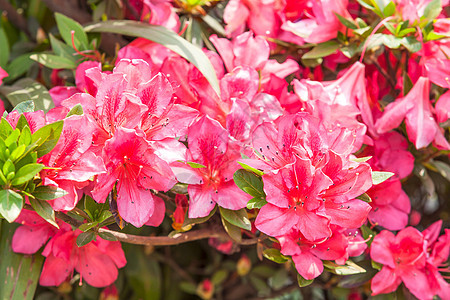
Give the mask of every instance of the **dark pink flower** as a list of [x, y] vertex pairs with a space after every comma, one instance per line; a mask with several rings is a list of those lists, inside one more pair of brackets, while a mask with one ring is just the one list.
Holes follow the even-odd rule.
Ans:
[[69, 117], [64, 120], [64, 127], [58, 142], [51, 152], [39, 159], [39, 162], [49, 167], [41, 172], [43, 185], [51, 185], [59, 187], [65, 190], [69, 194], [50, 202], [55, 210], [70, 210], [74, 208], [79, 199], [77, 191], [87, 185], [92, 177], [106, 171], [102, 159], [94, 154], [90, 149], [92, 142], [92, 135], [94, 131], [94, 127], [85, 116], [74, 115]]
[[[19, 223], [23, 226], [19, 226], [14, 233], [12, 240], [12, 250], [17, 253], [30, 254], [35, 254], [47, 241], [47, 240], [58, 232], [57, 228], [46, 221], [35, 212], [23, 209], [15, 222]], [[69, 226], [62, 222], [58, 222], [61, 228], [69, 228]]]
[[346, 255], [346, 250], [348, 246], [347, 238], [342, 233], [337, 230], [333, 231], [331, 236], [320, 241], [312, 242], [308, 240], [297, 230], [293, 229], [289, 233], [277, 238], [280, 242], [282, 254], [291, 256], [297, 270], [300, 275], [307, 280], [311, 280], [319, 276], [323, 271], [323, 265], [322, 260], [336, 260]]
[[381, 118], [378, 119], [375, 126], [379, 134], [384, 133], [399, 126], [403, 119], [405, 119], [407, 133], [409, 138], [415, 145], [418, 149], [428, 146], [432, 142], [437, 148], [444, 149], [450, 149], [450, 145], [443, 135], [442, 130], [436, 122], [433, 116], [431, 103], [429, 97], [429, 79], [421, 76], [414, 86], [406, 96], [398, 99], [394, 102], [387, 105]]
[[240, 158], [239, 147], [229, 139], [227, 131], [216, 121], [204, 116], [190, 127], [188, 133], [188, 140], [189, 148], [186, 157], [187, 162], [193, 162], [205, 166], [198, 168], [193, 168], [183, 163], [174, 164], [174, 170], [179, 181], [189, 184], [188, 188], [189, 196], [189, 218], [195, 218], [207, 216], [217, 203], [220, 206], [229, 209], [236, 210], [245, 207], [251, 196], [241, 191], [235, 184], [233, 180], [233, 175], [236, 170], [240, 168], [237, 159]]
[[79, 230], [73, 231], [70, 228], [66, 229], [61, 229], [49, 242], [42, 253], [46, 258], [40, 278], [39, 285], [46, 286], [58, 286], [68, 278], [72, 274], [74, 269], [80, 273], [80, 279], [95, 287], [104, 287], [113, 283], [116, 279], [118, 275], [118, 268], [125, 266], [126, 260], [120, 242], [112, 242], [104, 240], [97, 236], [95, 240], [84, 246], [80, 247], [76, 246], [76, 238], [82, 232]]
[[96, 186], [92, 192], [94, 199], [100, 203], [104, 202], [115, 184], [117, 189], [117, 198], [118, 210], [123, 219], [137, 227], [144, 225], [155, 212], [155, 201], [149, 189], [153, 189], [166, 192], [176, 183], [173, 173], [168, 164], [156, 155], [153, 148], [145, 139], [143, 135], [131, 129], [122, 128], [118, 128], [113, 138], [109, 139], [106, 143], [103, 152], [107, 173], [102, 174], [98, 177]]

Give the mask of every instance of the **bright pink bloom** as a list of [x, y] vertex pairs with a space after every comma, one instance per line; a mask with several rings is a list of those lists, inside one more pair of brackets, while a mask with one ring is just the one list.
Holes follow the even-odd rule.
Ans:
[[298, 230], [291, 230], [289, 233], [277, 238], [280, 242], [282, 254], [292, 256], [292, 259], [299, 274], [307, 280], [311, 280], [319, 276], [323, 271], [323, 265], [322, 260], [335, 260], [345, 255], [348, 244], [346, 237], [339, 231], [333, 231], [331, 236], [320, 241], [314, 242], [308, 241]]
[[222, 59], [228, 72], [231, 72], [235, 67], [242, 66], [246, 66], [251, 67], [258, 71], [261, 71], [261, 80], [263, 84], [267, 82], [272, 74], [280, 78], [283, 78], [297, 71], [299, 68], [298, 64], [293, 59], [288, 59], [281, 64], [273, 59], [269, 59], [270, 51], [270, 47], [267, 41], [260, 36], [253, 37], [252, 32], [245, 32], [230, 41], [224, 38], [218, 38], [215, 34], [209, 38], [216, 48]]
[[404, 228], [408, 225], [408, 216], [411, 210], [411, 206], [409, 198], [406, 193], [402, 189], [401, 183], [398, 178], [394, 178], [372, 187], [367, 193], [373, 201], [369, 204], [373, 207], [368, 216], [370, 221], [383, 227], [390, 230], [400, 230]]
[[[14, 233], [12, 240], [12, 250], [17, 253], [30, 254], [36, 253], [47, 241], [51, 237], [57, 233], [58, 229], [46, 221], [35, 212], [23, 209], [15, 222], [22, 224], [22, 226], [19, 226]], [[68, 226], [68, 225], [62, 222], [58, 222], [61, 227]]]
[[91, 177], [106, 172], [102, 159], [94, 154], [90, 150], [94, 128], [85, 116], [74, 115], [64, 120], [64, 125], [63, 130], [57, 144], [51, 152], [42, 157], [39, 162], [51, 168], [41, 171], [41, 175], [44, 185], [51, 185], [59, 187], [68, 192], [68, 194], [60, 198], [50, 201], [55, 210], [70, 210], [74, 208], [78, 201], [79, 197], [77, 191], [87, 185]]
[[76, 246], [76, 238], [82, 232], [79, 230], [73, 231], [69, 227], [60, 230], [49, 242], [42, 253], [46, 258], [39, 282], [41, 286], [58, 286], [68, 278], [72, 274], [74, 269], [80, 273], [80, 278], [95, 287], [104, 287], [113, 283], [116, 279], [118, 275], [118, 268], [122, 268], [126, 263], [126, 259], [120, 243], [107, 241], [97, 236], [95, 240], [84, 246], [80, 247]]
[[118, 128], [113, 138], [109, 139], [106, 143], [103, 152], [107, 173], [99, 175], [96, 186], [92, 192], [94, 199], [100, 203], [104, 203], [109, 193], [115, 184], [117, 189], [117, 197], [118, 210], [123, 219], [137, 227], [144, 225], [155, 212], [155, 202], [151, 192], [147, 189], [153, 189], [166, 192], [176, 183], [174, 176], [168, 164], [155, 154], [154, 150], [142, 135], [131, 129]]
[[348, 0], [326, 0], [324, 1], [311, 1], [312, 9], [312, 14], [308, 14], [308, 18], [303, 18], [296, 22], [287, 21], [283, 24], [282, 29], [289, 31], [305, 39], [306, 42], [311, 43], [321, 43], [336, 38], [338, 32], [344, 30], [346, 28], [337, 18], [334, 13], [338, 13], [345, 18], [352, 18], [347, 10]]
[[228, 36], [235, 36], [245, 31], [246, 24], [254, 32], [259, 35], [264, 35], [273, 37], [277, 36], [280, 26], [281, 21], [276, 12], [277, 1], [271, 0], [260, 0], [254, 1], [250, 0], [230, 0], [225, 9], [223, 18], [227, 26], [225, 28]]
[[376, 127], [379, 134], [384, 133], [399, 126], [404, 118], [409, 139], [414, 143], [417, 149], [428, 146], [432, 142], [437, 148], [444, 149], [450, 149], [450, 145], [446, 140], [441, 129], [433, 117], [432, 108], [429, 97], [429, 79], [421, 76], [414, 86], [406, 96], [398, 99], [386, 106], [384, 113], [376, 122]]
[[262, 207], [256, 219], [255, 224], [260, 231], [272, 236], [281, 236], [292, 228], [296, 228], [310, 241], [317, 241], [331, 236], [330, 223], [346, 228], [359, 228], [365, 220], [370, 209], [370, 205], [360, 200], [353, 199], [357, 196], [365, 192], [371, 185], [370, 167], [366, 164], [350, 164], [344, 165], [341, 158], [337, 155], [330, 151], [325, 159], [327, 162], [323, 168], [316, 168], [312, 165], [310, 160], [297, 157], [295, 163], [287, 166], [274, 175], [268, 174], [263, 176], [265, 193], [268, 204]]
[[[31, 133], [35, 132], [46, 124], [45, 113], [41, 110], [33, 112], [27, 112], [23, 113], [23, 114], [27, 121], [28, 122]], [[7, 116], [6, 119], [10, 125], [14, 128], [15, 128], [19, 119], [22, 114], [21, 114], [14, 110], [15, 111], [11, 111]]]
[[178, 180], [184, 183], [188, 183], [189, 201], [189, 218], [195, 218], [207, 216], [217, 203], [220, 206], [229, 209], [235, 210], [243, 208], [251, 197], [239, 189], [235, 184], [233, 180], [233, 173], [241, 167], [236, 161], [240, 156], [239, 147], [229, 139], [227, 131], [216, 121], [204, 116], [190, 127], [188, 133], [188, 141], [189, 147], [186, 157], [187, 162], [192, 162], [200, 164], [206, 167], [193, 168], [183, 163], [176, 163], [174, 170]]
[[383, 264], [383, 268], [372, 280], [371, 288], [374, 295], [385, 293], [394, 292], [402, 281], [413, 295], [420, 299], [432, 299], [434, 295], [439, 295], [443, 297], [448, 297], [450, 289], [450, 285], [443, 279], [438, 269], [448, 258], [450, 246], [450, 231], [446, 229], [445, 234], [438, 239], [438, 237], [442, 222], [440, 221], [433, 224], [422, 233], [412, 227], [408, 227], [400, 231], [396, 236], [392, 233], [388, 231], [383, 231], [375, 237], [371, 245], [371, 250], [370, 254], [372, 259], [377, 262]]
[[450, 88], [450, 59], [445, 59], [434, 58], [430, 59], [427, 59], [424, 64], [430, 81], [444, 88]]
[[443, 94], [440, 97], [437, 102], [435, 106], [436, 116], [437, 121], [440, 123], [446, 122], [450, 117], [450, 91], [448, 91]]

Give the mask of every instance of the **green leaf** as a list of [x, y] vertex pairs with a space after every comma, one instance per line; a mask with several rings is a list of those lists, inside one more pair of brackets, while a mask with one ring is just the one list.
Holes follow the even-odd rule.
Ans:
[[265, 257], [270, 260], [280, 264], [287, 262], [289, 259], [285, 256], [280, 253], [280, 250], [272, 248], [268, 248], [270, 249], [265, 249], [263, 252], [264, 257]]
[[5, 70], [8, 74], [9, 76], [5, 78], [4, 77], [4, 82], [10, 82], [16, 79], [28, 71], [35, 62], [29, 58], [29, 54], [28, 53], [19, 56], [13, 60], [10, 64], [6, 66]]
[[255, 276], [249, 276], [250, 283], [252, 284], [252, 285], [256, 290], [259, 296], [263, 297], [271, 295], [270, 294], [270, 288], [265, 281]]
[[365, 260], [359, 263], [366, 271], [365, 273], [356, 274], [354, 275], [349, 275], [345, 276], [339, 280], [338, 286], [344, 288], [355, 288], [361, 286], [370, 280], [377, 272], [371, 265], [371, 261], [369, 260]]
[[189, 218], [187, 215], [188, 213], [186, 212], [186, 216], [183, 223], [182, 227], [184, 227], [190, 225], [200, 224], [205, 222], [211, 218], [215, 213], [217, 209], [217, 206], [215, 206], [213, 210], [210, 212], [208, 216], [199, 218]]
[[299, 287], [305, 287], [310, 285], [314, 280], [315, 279], [309, 280], [308, 280], [303, 277], [299, 274], [297, 274], [297, 280]]
[[227, 278], [229, 274], [228, 270], [222, 269], [214, 273], [211, 279], [211, 282], [216, 286], [217, 286], [224, 282]]
[[198, 163], [192, 162], [186, 162], [190, 167], [195, 168], [205, 168], [207, 167], [203, 165]]
[[1, 137], [3, 141], [4, 140], [9, 137], [9, 135], [13, 132], [13, 128], [12, 127], [7, 120], [3, 117], [2, 116], [0, 123], [0, 139]]
[[16, 129], [20, 129], [18, 130], [22, 131], [26, 125], [28, 127], [30, 126], [25, 116], [26, 115], [21, 114], [18, 120], [16, 125]]
[[413, 84], [411, 79], [405, 70], [403, 73], [403, 95], [407, 95], [412, 88], [413, 86]]
[[239, 243], [240, 242], [242, 241], [242, 236], [241, 229], [238, 227], [234, 225], [229, 222], [222, 216], [221, 220], [224, 227], [224, 228], [229, 235], [232, 239]]
[[85, 29], [88, 32], [107, 32], [145, 38], [162, 45], [173, 51], [183, 57], [196, 66], [209, 82], [218, 95], [220, 95], [220, 87], [213, 67], [210, 61], [201, 49], [193, 45], [170, 30], [162, 26], [145, 24], [141, 22], [126, 20], [119, 20], [115, 21], [107, 21], [86, 26]]
[[77, 228], [81, 230], [81, 231], [86, 232], [90, 230], [98, 225], [98, 222], [94, 221], [96, 222], [92, 222], [84, 223]]
[[21, 195], [9, 189], [0, 190], [0, 214], [10, 223], [14, 221], [19, 215], [23, 207], [23, 199]]
[[65, 44], [57, 39], [51, 34], [50, 35], [50, 41], [52, 48], [53, 51], [56, 55], [73, 61], [76, 62], [76, 57], [72, 54], [76, 53], [74, 49], [70, 46]]
[[18, 140], [18, 144], [20, 145], [20, 144], [28, 146], [31, 144], [32, 135], [29, 126], [25, 126], [21, 131], [21, 132], [20, 136]]
[[45, 125], [34, 133], [32, 136], [32, 143], [36, 143], [38, 147], [34, 150], [37, 152], [38, 157], [41, 157], [46, 154], [50, 152], [56, 145], [59, 139], [60, 135], [62, 131], [64, 122], [62, 121], [57, 121], [57, 122]]
[[390, 172], [384, 172], [376, 171], [372, 171], [372, 181], [373, 185], [377, 185], [385, 181], [394, 175], [394, 173]]
[[38, 54], [34, 54], [30, 55], [30, 59], [31, 59], [51, 69], [75, 69], [77, 66], [76, 62], [67, 58], [60, 56], [44, 53], [40, 53]]
[[245, 206], [249, 209], [259, 209], [263, 207], [267, 202], [265, 198], [255, 197], [248, 201], [247, 206]]
[[15, 83], [13, 86], [7, 86], [9, 87], [2, 86], [0, 90], [3, 94], [4, 93], [8, 100], [13, 106], [18, 105], [22, 102], [32, 100], [35, 106], [35, 110], [42, 110], [47, 113], [54, 105], [53, 101], [46, 87], [34, 80], [30, 78], [23, 78]]
[[21, 185], [34, 178], [34, 176], [40, 172], [44, 167], [44, 165], [43, 164], [33, 163], [34, 164], [29, 164], [24, 166], [17, 171], [15, 176], [13, 180], [12, 179], [12, 184], [13, 186], [17, 186]]
[[83, 28], [79, 23], [74, 20], [69, 18], [66, 16], [59, 13], [55, 13], [55, 17], [58, 29], [63, 39], [67, 45], [72, 45], [72, 31], [74, 31], [74, 41], [75, 47], [79, 50], [85, 50], [89, 48], [88, 38]]
[[105, 240], [110, 241], [116, 241], [118, 240], [114, 235], [109, 232], [99, 232], [98, 236]]
[[315, 59], [324, 57], [333, 54], [339, 47], [339, 43], [333, 40], [331, 40], [326, 42], [318, 44], [318, 45], [313, 48], [313, 49], [302, 56], [302, 59]]
[[48, 200], [53, 200], [59, 198], [60, 198], [68, 194], [69, 193], [59, 187], [48, 185], [50, 186], [40, 186], [36, 187], [32, 194], [36, 199], [50, 201]]
[[357, 197], [356, 198], [363, 201], [367, 203], [371, 203], [372, 201], [372, 200], [368, 194], [366, 193], [363, 194]]
[[68, 113], [66, 116], [66, 118], [71, 116], [74, 115], [83, 115], [84, 111], [83, 113], [83, 109], [81, 105], [82, 104], [76, 104]]
[[226, 33], [224, 28], [217, 19], [207, 14], [208, 15], [202, 15], [200, 16], [203, 21], [211, 28], [217, 33], [222, 36], [226, 36]]
[[265, 194], [263, 188], [263, 183], [262, 179], [253, 173], [242, 169], [239, 169], [234, 173], [233, 178], [235, 183], [240, 189], [249, 194], [255, 197], [265, 198]]
[[7, 65], [10, 55], [9, 42], [5, 32], [3, 28], [1, 26], [0, 29], [0, 67], [5, 68], [6, 68], [6, 63]]
[[335, 274], [340, 275], [350, 275], [355, 274], [364, 273], [367, 271], [366, 270], [349, 260], [347, 260], [347, 262], [343, 265], [339, 265], [331, 261], [323, 261], [324, 267], [329, 271]]
[[413, 36], [409, 36], [401, 39], [400, 40], [401, 45], [403, 45], [409, 52], [414, 53], [420, 51], [422, 48], [422, 43], [419, 41]]
[[[163, 299], [161, 292], [163, 279], [160, 265], [153, 255], [146, 255], [142, 248], [138, 247], [129, 247], [126, 252], [127, 264], [123, 270], [126, 275], [127, 283], [134, 293], [134, 298], [137, 299], [148, 300]], [[177, 282], [170, 282], [170, 289], [172, 290], [176, 289]], [[165, 299], [183, 299], [183, 297], [169, 297]], [[169, 270], [165, 269], [164, 275]], [[194, 292], [195, 294], [196, 287], [195, 286]]]
[[351, 29], [358, 29], [358, 27], [354, 22], [347, 19], [339, 14], [335, 12], [334, 13], [341, 23], [345, 26]]
[[259, 170], [248, 165], [242, 162], [238, 161], [239, 165], [240, 165], [246, 170], [254, 173], [258, 175], [258, 176], [262, 176], [264, 174], [263, 171]]
[[245, 209], [235, 210], [231, 210], [220, 207], [219, 208], [222, 217], [230, 223], [238, 227], [242, 228], [246, 230], [251, 230], [251, 223], [248, 218], [247, 212]]
[[55, 217], [55, 213], [53, 209], [49, 203], [45, 201], [41, 200], [34, 199], [30, 197], [29, 196], [29, 200], [31, 205], [36, 212], [37, 213], [45, 220], [49, 223], [57, 228], [59, 228], [58, 224], [56, 222]]
[[442, 5], [441, 0], [434, 0], [430, 2], [429, 2], [427, 6], [425, 7], [424, 12], [422, 18], [424, 18], [431, 21], [432, 20], [438, 17], [440, 13], [442, 10]]
[[86, 245], [95, 239], [96, 236], [94, 232], [92, 231], [86, 231], [88, 232], [83, 232], [79, 234], [76, 240], [76, 243], [78, 247], [82, 247], [82, 246]]
[[0, 299], [8, 299], [33, 300], [35, 291], [38, 283], [44, 258], [41, 254], [30, 255], [25, 255], [14, 253], [11, 246], [11, 242], [15, 231], [19, 224], [9, 224], [0, 220], [1, 224], [0, 241]]
[[444, 162], [440, 161], [433, 160], [429, 162], [443, 177], [449, 181], [450, 181], [450, 166]]
[[365, 162], [371, 159], [373, 157], [371, 156], [367, 156], [365, 157], [355, 158], [351, 158], [348, 160], [355, 162], [362, 163], [360, 162]]
[[364, 0], [357, 0], [358, 3], [363, 7], [369, 10], [374, 10], [375, 7], [369, 4], [368, 1]]
[[396, 6], [394, 2], [392, 1], [391, 1], [384, 7], [383, 12], [384, 16], [387, 17], [391, 16], [395, 13], [396, 9]]

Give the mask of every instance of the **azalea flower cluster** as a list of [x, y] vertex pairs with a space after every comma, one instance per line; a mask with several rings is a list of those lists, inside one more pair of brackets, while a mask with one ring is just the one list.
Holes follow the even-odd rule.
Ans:
[[[85, 194], [101, 204], [110, 201], [124, 221], [136, 227], [161, 225], [166, 215], [166, 196], [177, 183], [187, 191], [174, 197], [173, 229], [182, 232], [185, 219], [208, 218], [217, 206], [234, 211], [248, 208], [257, 235], [274, 237], [271, 247], [278, 248], [283, 256], [291, 258], [299, 275], [310, 281], [324, 272], [324, 260], [344, 265], [349, 258], [369, 253], [373, 261], [383, 265], [370, 284], [374, 295], [395, 291], [402, 281], [418, 299], [431, 299], [435, 294], [444, 299], [450, 294], [450, 286], [439, 273], [449, 256], [450, 230], [440, 237], [441, 221], [420, 232], [410, 226], [411, 202], [401, 184], [413, 171], [415, 158], [411, 152], [433, 148], [438, 155], [450, 149], [444, 128], [450, 117], [449, 39], [423, 40], [421, 50], [406, 56], [408, 66], [403, 70], [390, 70], [400, 81], [391, 83], [382, 70], [403, 64], [403, 56], [391, 55], [371, 56], [366, 65], [363, 56], [372, 35], [363, 43], [360, 62], [335, 50], [314, 67], [300, 65], [293, 54], [279, 61], [270, 57], [272, 53], [285, 54], [278, 49], [287, 42], [298, 46], [327, 42], [345, 34], [349, 41], [358, 34], [361, 21], [354, 29], [345, 25], [341, 18], [354, 22], [353, 8], [360, 8], [359, 4], [347, 1], [259, 1], [231, 0], [226, 5], [223, 18], [228, 39], [211, 34], [209, 41], [218, 52], [202, 49], [212, 65], [220, 87], [220, 94], [215, 91], [205, 76], [193, 64], [159, 44], [138, 38], [119, 50], [113, 68], [109, 69], [99, 62], [87, 60], [79, 64], [75, 73], [75, 86], [56, 86], [49, 90], [56, 107], [45, 114], [41, 111], [24, 113], [32, 133], [47, 124], [62, 120], [64, 124], [60, 139], [52, 151], [37, 160], [46, 166], [39, 174], [43, 186], [57, 187], [67, 192], [63, 197], [48, 201], [55, 211], [66, 212], [73, 210]], [[75, 269], [88, 284], [98, 287], [107, 286], [117, 279], [118, 270], [127, 263], [120, 243], [98, 238], [79, 248], [75, 241], [82, 231], [59, 220], [57, 229], [36, 214], [24, 209], [16, 222], [23, 224], [15, 233], [12, 247], [15, 252], [33, 254], [45, 245], [42, 253], [46, 258], [40, 281], [40, 285], [57, 286], [69, 278]], [[181, 23], [170, 1], [134, 1], [129, 8], [141, 12], [140, 20], [178, 31]], [[261, 206], [247, 207], [254, 196], [238, 186], [232, 176], [243, 166], [263, 183]], [[394, 1], [401, 20], [417, 24], [426, 17], [424, 9], [413, 6], [410, 1]], [[364, 225], [385, 229], [374, 237], [370, 249], [360, 229]], [[434, 22], [435, 34], [448, 33], [449, 21], [441, 16]], [[209, 240], [211, 245], [224, 252], [231, 252], [234, 243]], [[379, 184], [372, 176], [376, 171], [389, 171], [394, 175]], [[5, 118], [14, 128], [21, 114], [13, 111]], [[332, 80], [324, 80], [324, 72], [343, 66]], [[432, 86], [438, 87], [439, 93], [429, 93]], [[134, 19], [127, 9], [124, 14]], [[0, 67], [0, 81], [4, 76]]]

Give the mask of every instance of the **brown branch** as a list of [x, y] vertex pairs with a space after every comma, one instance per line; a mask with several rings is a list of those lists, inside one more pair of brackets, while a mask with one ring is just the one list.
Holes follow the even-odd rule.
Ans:
[[[66, 16], [71, 18], [82, 24], [92, 22], [92, 18], [90, 14], [86, 11], [78, 7], [77, 0], [42, 0], [51, 11], [56, 12], [62, 13]], [[110, 56], [114, 56], [117, 43], [121, 48], [127, 44], [127, 41], [118, 35], [108, 33], [104, 33], [102, 36], [100, 48], [104, 51]]]
[[[98, 233], [108, 233], [114, 236], [118, 241], [132, 244], [152, 246], [164, 246], [177, 245], [183, 243], [204, 239], [213, 238], [219, 238], [223, 240], [231, 240], [236, 243], [242, 245], [252, 245], [267, 238], [264, 234], [263, 236], [250, 239], [244, 239], [239, 242], [234, 241], [220, 226], [209, 226], [209, 227], [182, 233], [178, 233], [171, 237], [167, 236], [141, 236], [114, 231], [109, 229], [101, 228], [98, 229]], [[55, 216], [66, 223], [75, 227], [81, 226], [84, 222], [79, 221], [60, 211], [56, 211]], [[32, 205], [24, 204], [24, 209], [33, 210]]]
[[32, 41], [36, 41], [37, 40], [33, 37], [28, 29], [28, 25], [26, 20], [23, 16], [18, 13], [15, 7], [10, 4], [7, 0], [0, 0], [0, 9], [4, 15], [8, 18], [8, 20], [12, 23], [19, 29], [27, 35]]

